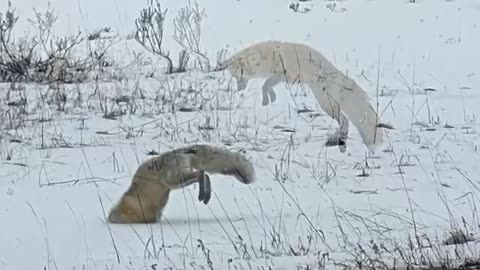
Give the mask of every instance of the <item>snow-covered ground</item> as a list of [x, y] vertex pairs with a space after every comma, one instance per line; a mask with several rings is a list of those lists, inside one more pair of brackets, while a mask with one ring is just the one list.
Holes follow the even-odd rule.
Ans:
[[[410, 3], [406, 0], [311, 1], [299, 2], [299, 13], [289, 8], [290, 2], [274, 0], [201, 0], [198, 5], [208, 14], [202, 25], [202, 47], [214, 64], [218, 50], [226, 48], [230, 54], [254, 42], [271, 39], [306, 43], [319, 50], [341, 70], [356, 79], [377, 104], [383, 121], [393, 126], [384, 144], [373, 154], [369, 153], [352, 125], [346, 154], [322, 145], [337, 126], [318, 107], [308, 88], [281, 85], [275, 88], [278, 102], [261, 107], [261, 80], [253, 80], [245, 91], [235, 92], [228, 74], [217, 72], [206, 74], [197, 71], [167, 76], [161, 75], [160, 59], [146, 51], [129, 36], [135, 29], [135, 20], [148, 1], [57, 1], [49, 2], [59, 17], [54, 31], [61, 35], [109, 26], [122, 37], [108, 52], [124, 75], [124, 79], [59, 86], [68, 94], [64, 113], [43, 102], [49, 86], [20, 83], [11, 94], [9, 82], [0, 85], [2, 121], [0, 135], [0, 269], [325, 269], [338, 269], [361, 261], [364, 267], [375, 260], [387, 262], [410, 260], [439, 261], [447, 257], [453, 260], [479, 255], [480, 219], [477, 208], [480, 201], [480, 143], [477, 117], [480, 113], [480, 2], [473, 0], [454, 1], [426, 0]], [[248, 187], [220, 174], [212, 177], [214, 195], [207, 206], [197, 201], [198, 185], [173, 192], [160, 223], [148, 225], [114, 225], [105, 223], [105, 215], [126, 189], [136, 168], [152, 149], [159, 152], [196, 142], [229, 145], [234, 148], [244, 148], [255, 163], [258, 181]], [[27, 19], [33, 16], [32, 8], [42, 10], [48, 6], [46, 1], [18, 0], [13, 3], [20, 18], [14, 35], [20, 36], [34, 32]], [[163, 7], [168, 8], [164, 47], [177, 56], [179, 47], [172, 38], [172, 20], [178, 9], [186, 4], [182, 1], [162, 1]], [[184, 93], [177, 103], [195, 106], [205, 101], [206, 105], [194, 112], [168, 111], [172, 104], [155, 100], [156, 96], [168, 95], [190, 88], [202, 94]], [[130, 108], [110, 100], [128, 95], [136, 112], [108, 119], [101, 110], [106, 105], [109, 111]], [[467, 244], [449, 247], [442, 244], [451, 231], [462, 230], [474, 238]], [[27, 96], [26, 114], [6, 104], [19, 95]], [[144, 52], [145, 61], [131, 66], [135, 53]], [[22, 117], [20, 128], [8, 128], [7, 121], [15, 122]], [[298, 114], [296, 109], [311, 108], [314, 112]], [[5, 1], [0, 4], [0, 13], [7, 9]], [[157, 69], [152, 78], [145, 76]]]

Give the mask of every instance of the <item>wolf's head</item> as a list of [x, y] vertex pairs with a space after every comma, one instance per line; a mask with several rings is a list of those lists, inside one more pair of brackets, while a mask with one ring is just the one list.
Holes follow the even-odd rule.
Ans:
[[246, 63], [242, 59], [238, 58], [232, 58], [219, 64], [213, 71], [222, 71], [227, 70], [232, 77], [236, 79], [237, 85], [237, 90], [241, 90], [245, 89], [248, 83], [252, 76], [252, 71]]

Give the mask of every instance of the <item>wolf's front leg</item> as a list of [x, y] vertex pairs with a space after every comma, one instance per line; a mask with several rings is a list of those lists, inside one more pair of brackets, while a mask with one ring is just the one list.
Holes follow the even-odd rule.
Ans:
[[281, 77], [278, 74], [267, 79], [264, 83], [262, 87], [262, 105], [265, 106], [276, 101], [276, 95], [273, 89], [276, 85], [282, 81]]
[[117, 204], [112, 207], [108, 216], [108, 221], [111, 223], [151, 223], [156, 222], [158, 217], [160, 216], [168, 201], [169, 197], [170, 189], [166, 186], [157, 182], [136, 177], [128, 189], [122, 196]]
[[245, 89], [247, 87], [248, 81], [246, 78], [242, 77], [243, 78], [237, 79], [237, 90], [239, 91]]
[[329, 147], [338, 145], [340, 152], [342, 153], [346, 152], [346, 148], [347, 148], [346, 144], [347, 134], [346, 134], [339, 129], [337, 129], [335, 133], [328, 138], [326, 144], [325, 142], [325, 146]]
[[321, 108], [333, 119], [337, 122], [339, 126], [335, 133], [329, 137], [325, 145], [325, 146], [329, 147], [338, 145], [339, 149], [342, 153], [346, 152], [346, 141], [348, 136], [349, 130], [349, 121], [345, 114], [341, 110], [339, 104], [332, 98], [326, 94], [322, 91], [323, 92], [316, 93], [317, 100]]

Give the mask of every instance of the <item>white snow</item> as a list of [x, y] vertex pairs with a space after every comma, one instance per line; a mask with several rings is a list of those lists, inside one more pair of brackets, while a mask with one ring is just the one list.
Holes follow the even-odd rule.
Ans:
[[[246, 90], [240, 92], [218, 91], [234, 85], [228, 74], [191, 72], [169, 76], [161, 75], [161, 60], [127, 37], [135, 28], [134, 20], [148, 1], [78, 1], [49, 1], [60, 18], [55, 27], [57, 35], [90, 31], [107, 26], [120, 33], [122, 40], [109, 50], [110, 56], [121, 67], [133, 61], [133, 51], [152, 59], [150, 65], [133, 65], [124, 69], [128, 79], [98, 84], [101, 94], [111, 99], [123, 95], [135, 96], [136, 112], [119, 117], [115, 120], [104, 119], [97, 96], [89, 98], [97, 86], [95, 82], [65, 86], [69, 102], [65, 113], [42, 103], [39, 93], [46, 93], [48, 86], [32, 84], [19, 84], [27, 89], [28, 113], [25, 126], [0, 129], [0, 269], [201, 269], [206, 268], [221, 269], [325, 269], [339, 269], [341, 264], [372, 257], [387, 262], [392, 258], [401, 259], [394, 246], [418, 259], [423, 255], [434, 261], [449, 255], [455, 260], [455, 249], [440, 244], [454, 229], [468, 230], [476, 240], [480, 232], [477, 205], [480, 201], [480, 143], [477, 117], [480, 113], [480, 19], [480, 3], [476, 0], [451, 1], [359, 0], [300, 2], [300, 9], [309, 8], [310, 12], [300, 13], [287, 8], [291, 2], [278, 0], [198, 1], [208, 16], [202, 26], [202, 46], [214, 64], [217, 51], [227, 47], [229, 54], [258, 41], [272, 39], [307, 43], [326, 55], [340, 69], [356, 79], [378, 105], [382, 120], [396, 128], [387, 131], [386, 142], [371, 156], [352, 125], [346, 153], [322, 145], [337, 126], [318, 107], [309, 89], [298, 86], [276, 86], [277, 102], [261, 107], [261, 80], [252, 81]], [[258, 181], [248, 186], [222, 175], [212, 175], [213, 196], [208, 205], [198, 202], [196, 185], [172, 193], [161, 223], [148, 225], [114, 225], [105, 223], [105, 215], [129, 185], [132, 174], [150, 150], [162, 151], [196, 142], [219, 144], [228, 143], [235, 148], [244, 147], [254, 162]], [[162, 112], [170, 107], [153, 102], [155, 95], [188, 88], [200, 91], [209, 103], [201, 110], [193, 112]], [[32, 8], [43, 10], [48, 6], [45, 0], [18, 0], [13, 2], [20, 17], [15, 33], [17, 37], [34, 32], [27, 19], [33, 16]], [[185, 1], [163, 1], [162, 6], [169, 8], [164, 48], [177, 55], [179, 47], [171, 37], [173, 17]], [[0, 87], [2, 122], [19, 115], [5, 104], [10, 84], [4, 82]], [[479, 257], [478, 242], [456, 246], [456, 253]], [[317, 110], [318, 116], [311, 113], [297, 114], [295, 110], [304, 106]], [[83, 99], [80, 106], [73, 103], [79, 92]], [[145, 73], [157, 69], [153, 78], [146, 78]], [[7, 9], [5, 1], [0, 4], [0, 13]], [[114, 102], [108, 101], [109, 110], [116, 108]], [[214, 126], [212, 130], [198, 129], [206, 125]], [[199, 98], [185, 97], [191, 104]], [[296, 132], [282, 132], [282, 126]], [[142, 101], [139, 90], [148, 98]], [[41, 117], [53, 120], [40, 123]]]

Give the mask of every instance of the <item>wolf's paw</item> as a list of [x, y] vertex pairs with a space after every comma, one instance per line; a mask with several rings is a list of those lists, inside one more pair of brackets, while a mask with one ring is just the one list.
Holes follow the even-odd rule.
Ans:
[[269, 99], [267, 98], [263, 98], [262, 101], [262, 106], [267, 106], [269, 103]]

